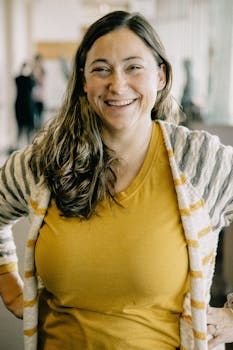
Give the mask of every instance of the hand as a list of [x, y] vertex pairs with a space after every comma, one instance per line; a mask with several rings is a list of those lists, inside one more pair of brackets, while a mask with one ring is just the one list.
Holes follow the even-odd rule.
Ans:
[[3, 302], [8, 310], [12, 313], [18, 318], [22, 319], [23, 317], [23, 283], [21, 278], [18, 272], [10, 272], [2, 275], [0, 275], [0, 294], [2, 298]]
[[228, 308], [219, 308], [211, 307], [209, 306], [207, 310], [207, 330], [208, 334], [213, 338], [209, 340], [208, 345], [208, 349], [212, 349], [216, 347], [217, 345], [227, 343], [233, 343], [233, 312]]

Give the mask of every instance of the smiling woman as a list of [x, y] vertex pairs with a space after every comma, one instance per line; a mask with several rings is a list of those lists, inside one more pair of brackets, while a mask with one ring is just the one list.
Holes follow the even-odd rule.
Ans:
[[[91, 25], [78, 48], [65, 99], [57, 116], [45, 127], [28, 148], [13, 154], [2, 168], [0, 176], [0, 293], [7, 308], [19, 318], [24, 310], [25, 350], [48, 350], [55, 349], [78, 350], [96, 349], [129, 350], [174, 349], [204, 350], [211, 349], [221, 343], [233, 341], [233, 315], [230, 302], [223, 308], [216, 309], [208, 307], [214, 262], [219, 233], [233, 218], [233, 149], [220, 144], [218, 138], [202, 131], [191, 131], [176, 124], [177, 112], [171, 95], [172, 69], [161, 41], [151, 25], [139, 14], [118, 11], [107, 14]], [[26, 251], [24, 302], [22, 295], [22, 282], [17, 271], [15, 247], [9, 225], [12, 220], [28, 214], [31, 223]]]
[[[164, 87], [166, 83], [165, 63], [159, 66], [151, 51], [141, 39], [129, 29], [123, 28], [109, 33], [99, 38], [88, 52], [84, 73], [84, 90], [92, 107], [101, 119], [103, 127], [104, 142], [111, 148], [110, 141], [114, 142], [114, 132], [124, 131], [129, 133], [133, 132], [142, 140], [142, 144], [148, 145], [152, 126], [151, 111], [157, 99], [157, 91], [161, 91]], [[126, 47], [120, 44], [125, 42], [129, 43]]]
[[[166, 71], [165, 64], [159, 65], [151, 51], [141, 39], [133, 32], [127, 28], [121, 28], [107, 34], [97, 39], [89, 51], [87, 55], [84, 72], [84, 90], [93, 109], [100, 119], [102, 124], [102, 137], [105, 144], [108, 148], [117, 151], [118, 158], [124, 160], [124, 163], [118, 164], [118, 179], [115, 189], [115, 193], [125, 190], [137, 174], [142, 164], [146, 154], [151, 136], [151, 132], [153, 124], [151, 117], [151, 111], [155, 104], [157, 97], [157, 91], [161, 91], [164, 87], [166, 83]], [[125, 47], [120, 44], [126, 42], [130, 43]], [[136, 139], [131, 135], [138, 135]], [[119, 172], [121, 172], [121, 177], [119, 177]], [[119, 144], [119, 137], [121, 141]]]

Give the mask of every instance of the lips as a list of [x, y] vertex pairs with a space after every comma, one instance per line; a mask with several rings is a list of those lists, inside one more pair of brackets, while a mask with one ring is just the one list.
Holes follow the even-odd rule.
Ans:
[[135, 101], [135, 99], [129, 99], [125, 100], [106, 100], [105, 103], [109, 106], [120, 107], [129, 105]]

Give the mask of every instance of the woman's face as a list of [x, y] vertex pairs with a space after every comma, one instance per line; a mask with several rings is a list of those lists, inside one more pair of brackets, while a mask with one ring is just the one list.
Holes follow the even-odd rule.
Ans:
[[91, 48], [88, 53], [84, 70], [84, 90], [92, 107], [101, 119], [105, 130], [111, 132], [115, 132], [131, 128], [138, 125], [142, 127], [146, 123], [151, 123], [151, 111], [156, 101], [157, 91], [163, 89], [166, 82], [165, 65], [159, 67], [151, 51], [137, 35], [127, 28], [122, 28], [109, 33], [97, 39]]

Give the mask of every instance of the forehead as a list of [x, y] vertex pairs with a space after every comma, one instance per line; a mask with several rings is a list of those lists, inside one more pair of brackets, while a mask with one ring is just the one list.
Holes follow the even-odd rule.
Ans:
[[111, 57], [112, 58], [120, 58], [124, 59], [125, 57], [132, 56], [136, 56], [134, 57], [140, 56], [142, 57], [147, 56], [154, 57], [150, 49], [139, 36], [129, 29], [127, 28], [122, 28], [113, 31], [109, 33], [102, 36], [96, 40], [90, 49], [87, 54], [87, 61], [89, 61], [100, 57], [105, 58]]

